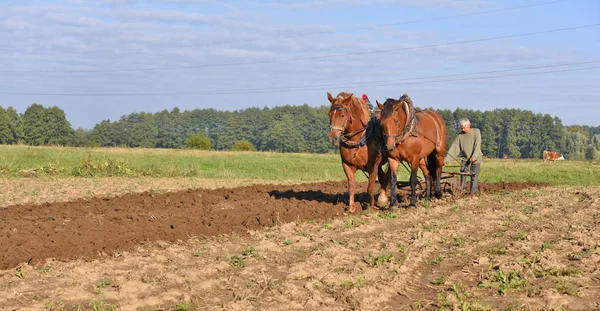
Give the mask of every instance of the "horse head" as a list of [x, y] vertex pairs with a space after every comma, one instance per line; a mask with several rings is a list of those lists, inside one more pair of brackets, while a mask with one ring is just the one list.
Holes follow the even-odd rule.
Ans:
[[333, 145], [338, 145], [340, 141], [341, 136], [346, 129], [349, 122], [352, 122], [352, 117], [350, 105], [350, 100], [353, 95], [346, 93], [340, 93], [334, 98], [328, 91], [327, 95], [331, 105], [329, 112], [330, 124], [330, 130], [328, 136], [329, 142]]
[[408, 97], [409, 96], [403, 96], [398, 100], [389, 98], [382, 104], [377, 101], [376, 102], [381, 111], [380, 122], [388, 151], [392, 152], [401, 141], [405, 132], [406, 125], [411, 121], [410, 117], [413, 112], [412, 103]]

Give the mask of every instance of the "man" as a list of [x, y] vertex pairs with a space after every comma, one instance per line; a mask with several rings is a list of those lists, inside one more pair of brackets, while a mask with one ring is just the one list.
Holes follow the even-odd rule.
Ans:
[[[471, 178], [470, 194], [477, 194], [477, 187], [483, 155], [481, 149], [481, 134], [479, 129], [475, 128], [471, 128], [471, 122], [465, 118], [459, 121], [461, 131], [455, 139], [447, 153], [444, 163], [445, 166], [450, 161], [455, 160], [459, 156], [465, 159], [461, 159], [461, 172], [469, 172], [474, 174]], [[466, 176], [461, 176], [460, 180], [462, 188], [466, 191]]]

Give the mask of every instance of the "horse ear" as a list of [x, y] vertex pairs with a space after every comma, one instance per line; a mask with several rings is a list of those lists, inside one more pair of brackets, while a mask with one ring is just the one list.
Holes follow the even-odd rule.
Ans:
[[328, 92], [327, 91], [327, 96], [329, 101], [332, 103], [333, 103], [334, 99], [330, 93]]
[[383, 110], [384, 109], [384, 105], [382, 104], [377, 100], [376, 99], [376, 103], [380, 110]]

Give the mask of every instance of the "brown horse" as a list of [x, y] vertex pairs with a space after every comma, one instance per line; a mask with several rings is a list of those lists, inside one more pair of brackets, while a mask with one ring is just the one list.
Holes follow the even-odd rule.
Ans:
[[[396, 174], [400, 161], [408, 161], [411, 168], [410, 182], [411, 188], [411, 197], [409, 207], [416, 205], [416, 198], [417, 170], [421, 167], [426, 183], [426, 198], [430, 199], [432, 177], [435, 181], [435, 194], [438, 199], [442, 196], [440, 177], [446, 151], [447, 137], [447, 132], [444, 120], [439, 114], [433, 111], [416, 111], [409, 96], [405, 94], [398, 100], [388, 98], [383, 105], [377, 101], [377, 105], [382, 111], [380, 121], [386, 141], [388, 152], [388, 160], [391, 172], [391, 184], [396, 185]], [[395, 206], [395, 187], [391, 186], [391, 207]], [[427, 158], [427, 164], [424, 163]]]
[[381, 166], [387, 162], [384, 152], [385, 150], [382, 133], [377, 118], [372, 117], [366, 103], [352, 94], [343, 92], [334, 98], [328, 91], [327, 95], [331, 105], [329, 112], [330, 122], [329, 140], [332, 145], [339, 145], [343, 168], [348, 180], [349, 204], [348, 211], [354, 213], [354, 197], [356, 192], [355, 177], [355, 172], [360, 169], [369, 175], [369, 181], [367, 190], [370, 200], [370, 207], [375, 206], [374, 191], [376, 177], [379, 177], [381, 188], [378, 202], [380, 206], [387, 204], [387, 197], [385, 191], [389, 182], [390, 170], [384, 172]]

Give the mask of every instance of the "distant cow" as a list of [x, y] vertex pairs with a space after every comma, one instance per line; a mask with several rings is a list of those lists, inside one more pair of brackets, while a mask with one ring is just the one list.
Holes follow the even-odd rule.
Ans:
[[545, 150], [543, 152], [543, 158], [544, 162], [551, 161], [553, 162], [557, 160], [565, 160], [565, 158], [561, 155], [557, 153]]

